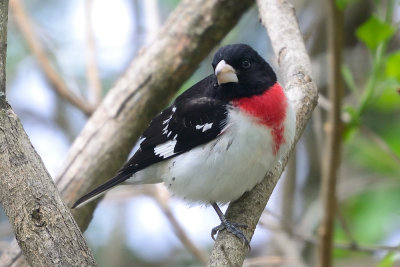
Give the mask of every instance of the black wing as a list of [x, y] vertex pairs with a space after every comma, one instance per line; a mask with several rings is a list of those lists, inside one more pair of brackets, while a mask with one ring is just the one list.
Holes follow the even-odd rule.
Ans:
[[220, 134], [226, 123], [227, 110], [225, 105], [220, 101], [207, 97], [200, 97], [202, 98], [191, 99], [179, 105], [173, 105], [153, 120], [142, 136], [142, 141], [138, 150], [121, 171], [125, 171], [129, 173], [135, 172], [144, 168], [150, 165], [175, 156], [185, 152], [197, 146], [208, 142], [212, 140]]
[[73, 207], [74, 207], [93, 198], [99, 194], [128, 179], [135, 173], [151, 165], [178, 155], [183, 153], [199, 145], [209, 142], [218, 136], [222, 131], [226, 124], [227, 112], [227, 103], [213, 97], [210, 93], [213, 85], [211, 75], [185, 92], [170, 106], [153, 119], [148, 127], [141, 136], [139, 149], [131, 158], [120, 170], [116, 176], [78, 200]]

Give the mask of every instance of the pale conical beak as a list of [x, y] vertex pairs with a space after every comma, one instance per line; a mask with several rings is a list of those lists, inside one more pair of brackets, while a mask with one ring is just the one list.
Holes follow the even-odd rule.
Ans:
[[228, 64], [223, 60], [221, 60], [217, 65], [215, 69], [215, 75], [217, 76], [218, 84], [220, 85], [225, 83], [229, 83], [233, 82], [234, 83], [238, 83], [238, 80], [235, 69], [230, 65]]

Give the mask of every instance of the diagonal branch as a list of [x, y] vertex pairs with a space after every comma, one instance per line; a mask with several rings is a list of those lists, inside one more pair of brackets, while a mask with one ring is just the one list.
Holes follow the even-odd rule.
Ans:
[[[0, 202], [9, 220], [19, 244], [30, 265], [35, 266], [97, 266], [83, 236], [67, 207], [62, 200], [53, 181], [40, 158], [34, 149], [18, 118], [6, 101], [5, 96], [6, 89], [5, 78], [5, 64], [8, 11], [8, 1], [0, 1], [0, 56], [1, 60], [0, 67], [2, 97], [0, 99]], [[5, 257], [14, 261], [21, 254], [17, 252], [13, 254], [5, 253]], [[0, 265], [4, 266], [2, 261]]]
[[[304, 45], [294, 12], [294, 8], [287, 1], [271, 0], [257, 0], [259, 11], [263, 23], [267, 29], [272, 45], [273, 49], [277, 55], [284, 86], [296, 113], [296, 134], [295, 138], [296, 142], [300, 137], [307, 123], [311, 116], [312, 111], [317, 103], [318, 93], [316, 87], [311, 78], [311, 64]], [[245, 232], [249, 240], [251, 239], [258, 221], [279, 178], [287, 162], [289, 155], [286, 155], [279, 165], [267, 174], [263, 181], [252, 190], [246, 193], [238, 200], [230, 204], [227, 211], [226, 216], [230, 220], [239, 223], [246, 223], [249, 227]], [[209, 264], [211, 266], [241, 266], [243, 262], [248, 249], [237, 238], [223, 230], [218, 236], [216, 243], [214, 245]]]
[[31, 144], [18, 118], [11, 108], [5, 104], [0, 110], [0, 202], [13, 228], [14, 233], [23, 252], [29, 263], [33, 266], [96, 266], [94, 259], [79, 228], [61, 197], [52, 179], [48, 173], [43, 163]]
[[27, 15], [20, 1], [21, 0], [10, 0], [10, 7], [13, 12], [17, 24], [26, 40], [29, 47], [36, 58], [46, 77], [51, 84], [53, 89], [63, 98], [68, 101], [79, 109], [88, 116], [93, 112], [93, 107], [92, 107], [86, 103], [80, 98], [70, 91], [66, 84], [63, 80], [58, 74], [50, 62], [36, 36], [32, 26], [32, 22]]

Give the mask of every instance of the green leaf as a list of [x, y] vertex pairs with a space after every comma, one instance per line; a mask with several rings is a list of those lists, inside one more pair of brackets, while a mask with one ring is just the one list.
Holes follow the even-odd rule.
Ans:
[[371, 50], [375, 50], [378, 46], [378, 45], [391, 38], [395, 32], [395, 29], [391, 25], [386, 23], [382, 21], [378, 18], [374, 16], [372, 16], [356, 30], [356, 36]]
[[386, 71], [385, 72], [388, 77], [394, 78], [398, 81], [400, 82], [400, 51], [397, 51], [389, 56], [387, 60], [386, 69]]

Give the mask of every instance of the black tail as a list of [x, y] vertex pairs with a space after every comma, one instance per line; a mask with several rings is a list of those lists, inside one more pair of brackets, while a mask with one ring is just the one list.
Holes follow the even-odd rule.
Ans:
[[72, 208], [76, 208], [78, 206], [83, 205], [95, 199], [100, 196], [108, 190], [117, 185], [123, 182], [129, 178], [131, 176], [125, 174], [121, 172], [119, 172], [115, 177], [91, 191], [77, 200], [72, 207]]

